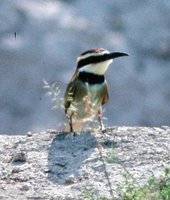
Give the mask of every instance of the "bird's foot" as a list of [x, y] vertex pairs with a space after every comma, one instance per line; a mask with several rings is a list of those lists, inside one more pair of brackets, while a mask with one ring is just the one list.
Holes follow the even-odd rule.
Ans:
[[101, 129], [102, 133], [106, 133], [106, 128], [103, 128]]

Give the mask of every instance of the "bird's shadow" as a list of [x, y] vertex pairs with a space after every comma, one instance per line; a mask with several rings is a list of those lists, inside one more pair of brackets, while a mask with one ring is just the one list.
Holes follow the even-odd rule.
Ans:
[[54, 137], [49, 150], [48, 161], [48, 178], [53, 182], [58, 184], [62, 184], [66, 183], [67, 179], [70, 175], [74, 175], [77, 174], [84, 160], [86, 160], [93, 151], [97, 144], [96, 138], [89, 132], [85, 132], [87, 133], [73, 135], [73, 134], [60, 133]]

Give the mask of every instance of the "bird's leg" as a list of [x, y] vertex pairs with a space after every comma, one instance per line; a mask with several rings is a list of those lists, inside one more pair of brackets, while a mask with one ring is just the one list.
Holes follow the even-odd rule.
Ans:
[[72, 117], [72, 113], [69, 118], [69, 120], [70, 132], [73, 132], [73, 128]]
[[100, 108], [100, 110], [98, 112], [98, 120], [100, 128], [100, 129], [102, 132], [103, 133], [107, 132], [106, 131], [106, 130], [103, 123], [102, 116], [102, 108]]
[[80, 132], [82, 128], [82, 121], [74, 121], [73, 123], [73, 113], [69, 113], [71, 114], [67, 114], [68, 123], [67, 124], [64, 129], [64, 132], [71, 132], [75, 134], [76, 132]]

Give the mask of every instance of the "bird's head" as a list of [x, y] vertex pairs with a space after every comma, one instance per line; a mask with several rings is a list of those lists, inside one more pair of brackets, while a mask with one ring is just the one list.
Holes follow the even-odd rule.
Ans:
[[115, 58], [123, 56], [128, 56], [128, 54], [119, 52], [113, 52], [111, 53], [107, 50], [103, 48], [99, 48], [95, 49], [92, 49], [84, 52], [78, 56], [77, 61], [77, 68], [79, 72], [86, 72], [93, 73], [99, 75], [104, 75], [104, 74], [107, 70], [109, 66], [113, 60]]

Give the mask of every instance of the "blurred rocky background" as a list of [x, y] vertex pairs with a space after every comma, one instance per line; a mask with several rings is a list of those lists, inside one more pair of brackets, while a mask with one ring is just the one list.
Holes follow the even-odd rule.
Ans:
[[60, 110], [51, 110], [51, 98], [45, 95], [45, 91], [43, 88], [43, 79], [46, 79], [50, 84], [54, 81], [59, 81], [62, 95], [66, 85], [75, 69], [76, 65], [76, 56], [82, 52], [91, 48], [101, 47], [106, 48], [111, 51], [122, 51], [127, 53], [131, 56], [125, 58], [115, 59], [108, 71], [106, 75], [109, 83], [110, 91], [110, 100], [105, 109], [106, 124], [111, 125], [151, 126], [170, 125], [170, 1], [164, 0], [151, 1], [127, 0], [35, 0], [0, 0], [0, 134], [12, 134], [21, 133], [29, 131], [37, 131], [50, 128], [57, 128], [65, 119], [64, 113]]

